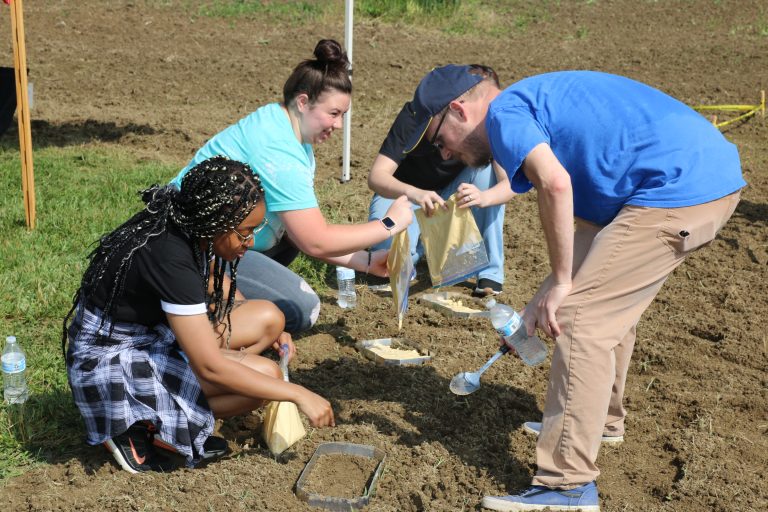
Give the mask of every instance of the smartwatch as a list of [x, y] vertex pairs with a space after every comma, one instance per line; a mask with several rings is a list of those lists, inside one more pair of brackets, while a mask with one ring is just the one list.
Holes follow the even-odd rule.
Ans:
[[383, 225], [387, 231], [390, 231], [396, 227], [396, 222], [389, 217], [390, 216], [386, 216], [380, 219], [380, 220]]

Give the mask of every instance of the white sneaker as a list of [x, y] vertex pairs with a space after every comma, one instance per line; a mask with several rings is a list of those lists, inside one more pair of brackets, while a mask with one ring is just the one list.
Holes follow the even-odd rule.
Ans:
[[[523, 425], [523, 430], [529, 433], [537, 436], [541, 433], [542, 423], [538, 422], [525, 422]], [[603, 435], [600, 442], [607, 444], [618, 444], [623, 443], [624, 439], [623, 435], [613, 436]]]

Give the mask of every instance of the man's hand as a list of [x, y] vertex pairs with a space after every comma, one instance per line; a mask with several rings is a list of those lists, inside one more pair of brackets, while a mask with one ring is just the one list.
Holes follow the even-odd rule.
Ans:
[[481, 191], [478, 187], [473, 184], [463, 183], [457, 188], [456, 197], [456, 202], [459, 208], [478, 207], [486, 207], [490, 205], [490, 203], [487, 199], [485, 191]]
[[550, 275], [541, 286], [531, 301], [527, 304], [523, 313], [523, 318], [528, 335], [532, 336], [535, 332], [537, 326], [543, 330], [546, 335], [555, 338], [561, 334], [561, 330], [558, 323], [556, 314], [558, 309], [570, 292], [572, 288], [572, 282], [555, 284]]
[[427, 217], [431, 217], [435, 212], [438, 207], [446, 209], [445, 202], [443, 198], [440, 195], [433, 191], [419, 189], [414, 187], [414, 189], [408, 193], [408, 198], [410, 201], [423, 209]]

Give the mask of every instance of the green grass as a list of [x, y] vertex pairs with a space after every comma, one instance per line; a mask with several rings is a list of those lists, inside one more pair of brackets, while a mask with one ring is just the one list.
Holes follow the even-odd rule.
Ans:
[[444, 18], [455, 14], [461, 3], [461, 0], [358, 0], [355, 5], [358, 13], [365, 17], [374, 18], [380, 18], [389, 21], [399, 20], [416, 21], [422, 18], [433, 17]]
[[756, 31], [759, 36], [764, 37], [768, 37], [768, 20], [762, 18], [756, 21]]
[[[0, 399], [0, 480], [15, 475], [36, 464], [63, 461], [84, 447], [84, 431], [80, 416], [71, 397], [61, 350], [62, 319], [71, 306], [71, 300], [85, 269], [86, 258], [98, 238], [120, 224], [143, 206], [138, 192], [155, 183], [166, 183], [177, 173], [178, 167], [137, 160], [126, 153], [100, 150], [44, 148], [35, 151], [34, 167], [36, 194], [37, 225], [35, 230], [27, 230], [25, 224], [18, 151], [0, 148], [0, 192], [4, 199], [0, 206], [0, 259], [3, 269], [0, 279], [0, 336], [16, 335], [26, 353], [30, 399], [22, 406], [9, 406]], [[320, 293], [326, 291], [331, 269], [325, 263], [301, 255], [290, 266]], [[320, 186], [319, 195], [334, 191]]]
[[85, 267], [86, 257], [94, 241], [143, 206], [137, 192], [153, 183], [164, 183], [176, 173], [178, 169], [151, 163], [139, 163], [122, 154], [76, 149], [43, 149], [35, 151], [35, 172], [37, 227], [30, 232], [25, 226], [18, 151], [0, 150], [0, 189], [4, 199], [0, 206], [0, 259], [4, 268], [0, 278], [0, 316], [3, 336], [16, 335], [27, 355], [30, 400], [22, 406], [0, 405], [0, 478], [17, 474], [30, 465], [59, 460], [83, 446], [84, 431], [68, 387], [60, 343], [62, 323]]
[[[437, 29], [449, 34], [460, 35], [464, 34], [498, 36], [512, 32], [525, 33], [532, 25], [551, 19], [550, 9], [558, 4], [559, 0], [355, 0], [355, 22], [364, 19], [387, 23], [413, 25]], [[277, 23], [286, 22], [297, 24], [331, 23], [345, 18], [345, 1], [304, 0], [300, 1], [278, 0], [207, 0], [203, 2], [187, 2], [186, 9], [190, 13], [202, 16], [226, 18], [231, 20], [261, 18]], [[596, 0], [587, 0], [586, 5], [592, 5]]]
[[325, 9], [322, 3], [302, 1], [268, 2], [264, 2], [257, 0], [217, 0], [200, 5], [197, 12], [203, 16], [228, 18], [251, 17], [259, 16], [266, 17], [282, 22], [294, 22], [313, 19], [323, 13]]

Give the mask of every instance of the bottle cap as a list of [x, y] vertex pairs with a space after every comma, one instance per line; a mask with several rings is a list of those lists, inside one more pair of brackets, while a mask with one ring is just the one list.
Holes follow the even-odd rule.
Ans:
[[11, 343], [15, 343], [16, 341], [16, 337], [14, 336], [7, 336], [6, 341], [6, 342]]
[[497, 304], [494, 298], [490, 298], [485, 304], [485, 306], [487, 309], [491, 309]]
[[337, 278], [342, 279], [355, 279], [355, 270], [347, 267], [337, 266]]

